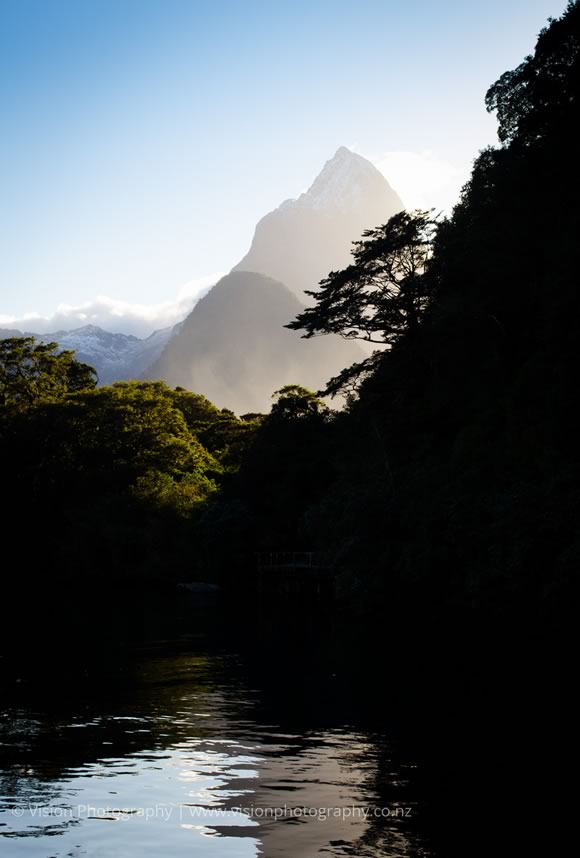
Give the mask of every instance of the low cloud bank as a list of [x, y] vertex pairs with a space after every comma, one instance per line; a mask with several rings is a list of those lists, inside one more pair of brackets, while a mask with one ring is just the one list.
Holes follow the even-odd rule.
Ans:
[[201, 297], [224, 275], [221, 271], [190, 281], [181, 288], [174, 300], [157, 304], [143, 304], [126, 302], [106, 296], [98, 296], [93, 300], [76, 305], [60, 304], [52, 315], [46, 316], [35, 313], [25, 314], [19, 317], [0, 314], [0, 327], [6, 327], [38, 333], [49, 333], [61, 330], [69, 330], [88, 325], [94, 325], [114, 333], [132, 334], [139, 337], [148, 337], [153, 331], [171, 326], [184, 319]]

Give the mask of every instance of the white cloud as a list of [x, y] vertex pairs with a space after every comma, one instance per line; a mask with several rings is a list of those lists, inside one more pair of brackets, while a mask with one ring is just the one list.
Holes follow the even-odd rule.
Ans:
[[220, 271], [191, 281], [180, 288], [174, 301], [155, 304], [144, 304], [132, 303], [104, 296], [98, 296], [93, 300], [77, 305], [59, 304], [52, 315], [45, 316], [35, 313], [24, 314], [20, 317], [0, 315], [0, 326], [41, 333], [49, 333], [61, 330], [68, 330], [91, 324], [112, 332], [121, 332], [142, 337], [147, 336], [155, 330], [174, 325], [185, 317], [202, 295], [224, 275]]
[[443, 159], [429, 149], [421, 152], [401, 151], [389, 151], [371, 159], [377, 168], [382, 172], [393, 187], [399, 194], [408, 209], [419, 208], [440, 210], [449, 213], [459, 198], [460, 190], [469, 177], [471, 166], [467, 164], [459, 166]]

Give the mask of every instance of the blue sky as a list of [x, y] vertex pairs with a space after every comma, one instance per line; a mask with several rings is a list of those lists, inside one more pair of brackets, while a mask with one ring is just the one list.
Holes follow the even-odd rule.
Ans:
[[490, 0], [486, 2], [359, 0], [268, 0], [0, 0], [0, 322], [17, 324], [28, 314], [66, 318], [67, 308], [100, 300], [102, 312], [114, 316], [119, 330], [130, 317], [152, 330], [218, 272], [227, 271], [247, 251], [257, 219], [286, 199], [302, 192], [340, 145], [347, 145], [375, 162], [408, 204], [447, 206], [455, 196], [478, 150], [495, 140], [495, 120], [486, 114], [483, 101], [486, 89], [503, 71], [515, 67], [533, 48], [536, 36], [548, 17], [562, 14], [565, 0]]

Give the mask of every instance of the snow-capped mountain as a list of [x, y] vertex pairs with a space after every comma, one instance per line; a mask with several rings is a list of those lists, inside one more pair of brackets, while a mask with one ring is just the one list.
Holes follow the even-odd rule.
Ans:
[[340, 147], [332, 158], [327, 162], [308, 190], [296, 199], [288, 199], [258, 222], [249, 252], [233, 270], [255, 271], [283, 282], [304, 302], [304, 290], [314, 290], [319, 282], [332, 270], [340, 269], [349, 264], [352, 242], [360, 238], [364, 230], [385, 223], [394, 214], [404, 208], [402, 201], [381, 173], [368, 160], [344, 147]]
[[159, 357], [172, 334], [173, 328], [169, 327], [155, 332], [145, 339], [119, 333], [111, 333], [93, 325], [87, 325], [70, 331], [60, 331], [40, 335], [0, 329], [0, 338], [15, 336], [32, 335], [44, 342], [58, 342], [62, 349], [75, 350], [77, 359], [95, 368], [98, 374], [99, 384], [109, 384], [115, 381], [141, 378]]
[[307, 191], [303, 193], [296, 199], [289, 199], [282, 203], [280, 208], [310, 208], [322, 210], [336, 209], [348, 214], [360, 207], [368, 209], [375, 196], [379, 206], [384, 202], [386, 210], [392, 203], [395, 207], [403, 204], [374, 165], [363, 157], [345, 147], [340, 147], [332, 159], [326, 162], [323, 168]]

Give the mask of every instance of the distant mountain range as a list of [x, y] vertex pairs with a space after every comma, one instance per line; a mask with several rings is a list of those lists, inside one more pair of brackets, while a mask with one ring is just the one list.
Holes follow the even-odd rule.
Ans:
[[[296, 199], [286, 201], [259, 221], [248, 254], [200, 300], [185, 320], [174, 327], [156, 331], [145, 339], [120, 333], [110, 333], [93, 325], [36, 336], [45, 342], [56, 341], [64, 348], [74, 350], [80, 360], [95, 367], [101, 385], [132, 378], [162, 379], [172, 386], [180, 385], [203, 394], [219, 406], [242, 412], [269, 410], [272, 392], [289, 383], [298, 383], [317, 391], [343, 368], [364, 357], [360, 345], [333, 335], [307, 340], [283, 327], [301, 311], [308, 300], [304, 290], [314, 290], [327, 273], [349, 265], [352, 242], [359, 239], [364, 230], [384, 223], [404, 205], [380, 172], [366, 159], [341, 146], [307, 190]], [[20, 336], [22, 332], [0, 328], [0, 337]]]
[[173, 331], [171, 327], [155, 332], [145, 339], [120, 333], [111, 333], [93, 325], [88, 325], [69, 331], [60, 331], [44, 334], [34, 334], [11, 329], [0, 329], [0, 338], [31, 335], [44, 342], [58, 342], [62, 348], [75, 351], [79, 360], [96, 368], [100, 384], [109, 384], [115, 381], [142, 377], [153, 365], [161, 354]]

